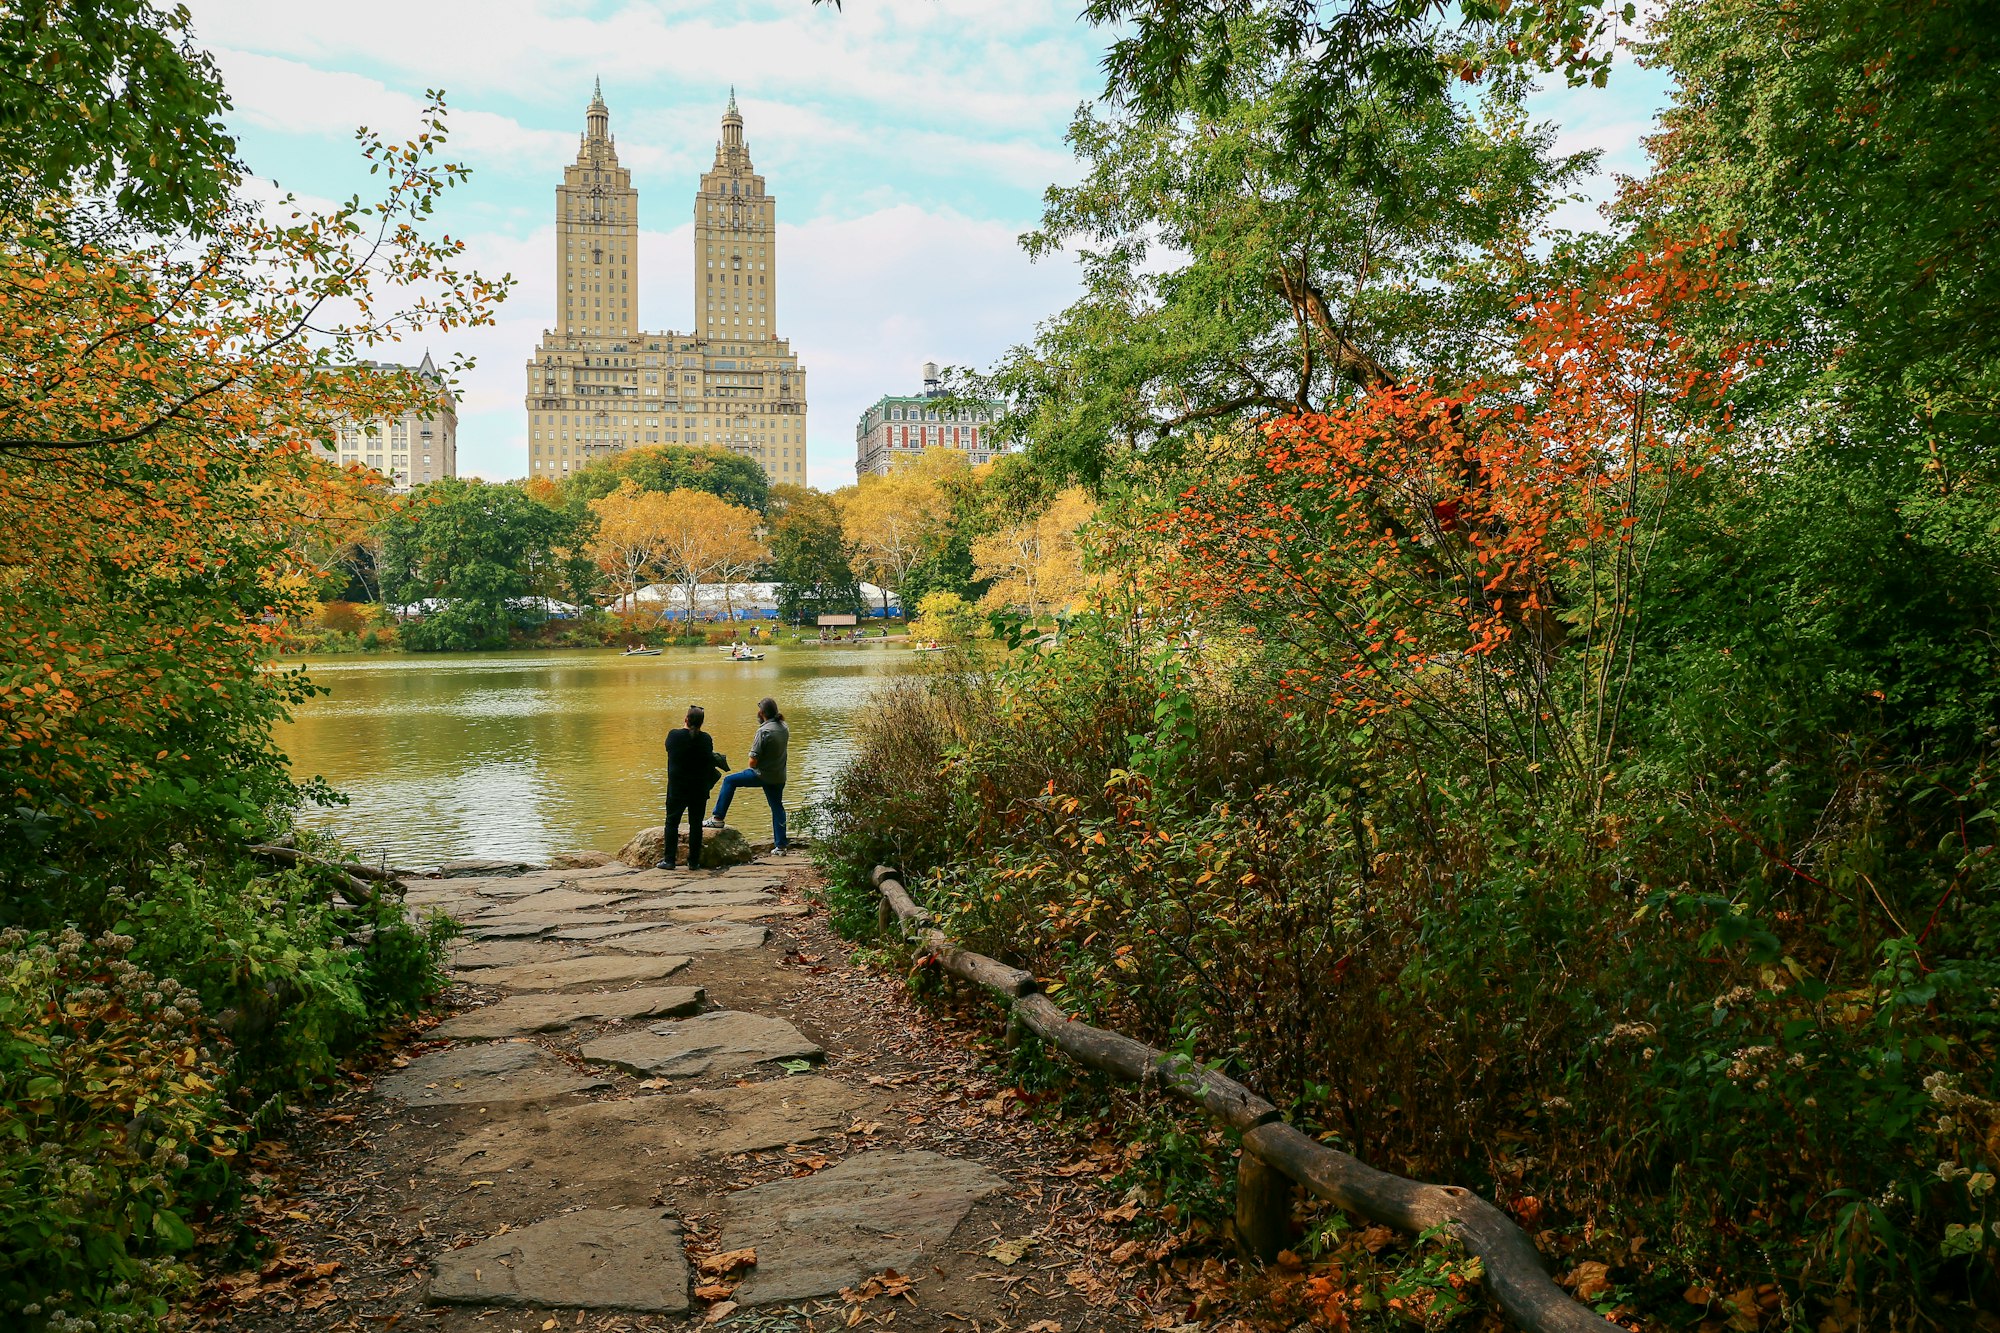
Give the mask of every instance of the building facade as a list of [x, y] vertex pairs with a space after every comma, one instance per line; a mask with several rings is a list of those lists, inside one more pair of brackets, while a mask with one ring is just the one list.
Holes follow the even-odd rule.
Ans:
[[[340, 464], [371, 468], [389, 479], [392, 489], [400, 494], [432, 481], [456, 476], [456, 399], [427, 352], [415, 372], [437, 386], [437, 410], [428, 413], [412, 410], [397, 416], [380, 416], [364, 421], [345, 419], [337, 422], [328, 451]], [[386, 372], [406, 371], [411, 368], [390, 363], [364, 362], [361, 368]]]
[[775, 334], [778, 261], [774, 201], [753, 166], [732, 90], [711, 169], [702, 175], [694, 203], [695, 312], [692, 332], [643, 332], [637, 300], [639, 197], [628, 170], [620, 166], [600, 86], [588, 109], [577, 155], [557, 189], [556, 265], [562, 302], [527, 366], [529, 474], [558, 480], [617, 450], [646, 445], [720, 446], [755, 459], [773, 482], [806, 483], [807, 377], [789, 343]]
[[863, 413], [856, 426], [857, 475], [885, 475], [895, 467], [919, 456], [927, 449], [943, 447], [964, 451], [973, 465], [984, 464], [1004, 450], [995, 444], [991, 428], [1005, 407], [997, 399], [968, 402], [962, 398], [950, 398], [943, 392], [936, 363], [925, 363], [922, 394], [908, 396], [884, 396]]

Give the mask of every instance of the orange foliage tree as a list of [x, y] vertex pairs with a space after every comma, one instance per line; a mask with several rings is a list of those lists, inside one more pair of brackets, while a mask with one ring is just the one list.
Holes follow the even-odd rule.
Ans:
[[1643, 610], [1647, 562], [1670, 506], [1729, 432], [1728, 392], [1740, 373], [1741, 351], [1698, 348], [1675, 317], [1688, 301], [1725, 296], [1703, 246], [1677, 245], [1640, 257], [1600, 282], [1545, 291], [1520, 303], [1518, 367], [1512, 378], [1449, 386], [1426, 382], [1385, 385], [1339, 411], [1278, 419], [1222, 482], [1191, 486], [1154, 522], [1172, 599], [1222, 621], [1270, 659], [1285, 707], [1319, 709], [1368, 724], [1390, 714], [1412, 720], [1411, 734], [1482, 755], [1490, 783], [1538, 793], [1566, 775], [1593, 801], [1614, 746], [1632, 633]]
[[505, 286], [460, 269], [461, 242], [425, 233], [424, 218], [464, 169], [442, 163], [443, 105], [434, 96], [418, 135], [401, 144], [362, 134], [364, 158], [388, 182], [379, 199], [309, 215], [289, 199], [264, 209], [233, 202], [188, 235], [160, 241], [116, 233], [80, 236], [67, 200], [44, 200], [31, 215], [9, 215], [0, 242], [0, 522], [11, 537], [0, 557], [0, 822], [0, 880], [15, 877], [20, 863], [80, 852], [135, 853], [138, 842], [253, 836], [299, 797], [269, 726], [310, 689], [301, 672], [264, 669], [277, 625], [309, 611], [323, 576], [301, 535], [364, 523], [380, 489], [366, 476], [345, 473], [323, 452], [335, 422], [428, 403], [434, 392], [415, 377], [355, 370], [360, 350], [417, 330], [485, 322]]

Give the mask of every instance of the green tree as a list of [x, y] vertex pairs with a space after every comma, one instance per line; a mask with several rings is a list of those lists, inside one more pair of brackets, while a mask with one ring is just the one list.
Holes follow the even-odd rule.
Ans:
[[1368, 103], [1375, 145], [1372, 163], [1330, 167], [1293, 153], [1284, 119], [1314, 72], [1269, 46], [1257, 62], [1233, 65], [1224, 105], [1163, 121], [1126, 109], [1078, 114], [1068, 138], [1089, 169], [1082, 184], [1050, 190], [1043, 225], [1024, 242], [1037, 259], [1081, 246], [1086, 294], [1003, 360], [989, 388], [1018, 405], [1006, 424], [1056, 476], [1096, 484], [1122, 455], [1168, 449], [1294, 412], [1320, 411], [1409, 375], [1471, 375], [1490, 364], [1512, 314], [1511, 300], [1532, 232], [1588, 157], [1554, 158], [1551, 132], [1524, 120], [1519, 79], [1495, 75], [1471, 104], [1443, 94], [1403, 100], [1384, 92]]
[[568, 497], [587, 502], [615, 492], [627, 478], [642, 490], [666, 493], [683, 489], [705, 491], [733, 504], [763, 513], [769, 506], [770, 486], [762, 467], [750, 458], [719, 447], [698, 448], [668, 445], [627, 449], [570, 476], [562, 484]]
[[853, 552], [845, 536], [840, 508], [833, 496], [788, 485], [774, 490], [774, 509], [781, 500], [783, 506], [771, 525], [770, 538], [774, 579], [779, 583], [779, 614], [794, 623], [823, 614], [858, 614], [861, 601], [858, 583], [851, 564]]
[[22, 216], [49, 201], [107, 195], [114, 211], [91, 220], [97, 225], [132, 225], [158, 232], [206, 226], [231, 200], [240, 175], [235, 144], [221, 122], [229, 101], [211, 56], [195, 45], [186, 6], [161, 7], [146, 0], [11, 0], [0, 8], [0, 89], [0, 212]]
[[536, 594], [538, 580], [557, 564], [553, 549], [571, 538], [572, 530], [561, 512], [532, 500], [519, 487], [448, 478], [419, 490], [406, 508], [384, 526], [382, 545], [384, 597], [394, 605], [438, 599], [445, 604], [402, 632], [405, 643], [417, 650], [456, 650], [503, 644], [514, 615], [509, 603]]

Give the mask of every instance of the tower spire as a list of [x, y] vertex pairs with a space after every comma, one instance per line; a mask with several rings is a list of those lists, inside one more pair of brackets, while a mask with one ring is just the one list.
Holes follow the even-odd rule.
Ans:
[[601, 77], [594, 81], [593, 97], [586, 114], [586, 137], [591, 140], [602, 140], [608, 138], [608, 109], [602, 97]]

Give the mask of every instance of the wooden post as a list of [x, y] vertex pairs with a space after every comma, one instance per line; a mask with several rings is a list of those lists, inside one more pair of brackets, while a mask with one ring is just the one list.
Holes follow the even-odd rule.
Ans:
[[877, 924], [879, 933], [889, 934], [896, 923], [895, 914], [887, 898], [882, 898], [878, 901]]
[[1271, 1262], [1290, 1240], [1292, 1182], [1287, 1176], [1246, 1149], [1240, 1151], [1237, 1174], [1235, 1209], [1235, 1234], [1238, 1247], [1246, 1256], [1265, 1263]]

